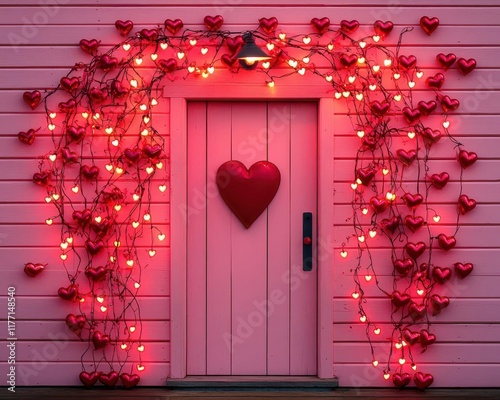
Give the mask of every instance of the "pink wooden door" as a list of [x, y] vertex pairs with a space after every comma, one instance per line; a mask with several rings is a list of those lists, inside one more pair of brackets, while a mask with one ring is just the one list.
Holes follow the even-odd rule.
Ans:
[[[312, 212], [314, 233], [316, 228], [317, 190], [317, 104], [312, 102], [193, 102], [188, 105], [188, 229], [187, 280], [188, 284], [187, 313], [187, 375], [317, 375], [317, 270], [315, 261], [311, 272], [302, 271], [302, 217], [304, 212]], [[267, 209], [248, 229], [235, 217], [219, 195], [215, 178], [218, 167], [228, 160], [239, 160], [248, 168], [257, 161], [269, 160], [279, 168], [281, 175], [281, 184], [275, 197]]]

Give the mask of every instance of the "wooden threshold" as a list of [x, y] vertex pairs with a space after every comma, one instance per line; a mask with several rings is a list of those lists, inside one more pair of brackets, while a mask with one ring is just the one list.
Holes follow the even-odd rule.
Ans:
[[333, 389], [339, 387], [337, 378], [322, 379], [314, 376], [187, 376], [186, 378], [178, 379], [167, 379], [166, 387], [174, 389], [281, 389], [291, 389], [295, 390], [299, 389], [306, 390]]

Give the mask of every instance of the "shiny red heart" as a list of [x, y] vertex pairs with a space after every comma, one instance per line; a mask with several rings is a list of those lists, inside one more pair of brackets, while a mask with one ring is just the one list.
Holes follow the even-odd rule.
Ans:
[[324, 17], [320, 19], [318, 18], [312, 18], [310, 22], [310, 23], [317, 32], [321, 35], [323, 34], [329, 29], [331, 21], [328, 17]]
[[459, 107], [460, 103], [458, 99], [454, 99], [450, 98], [447, 94], [441, 99], [441, 105], [444, 111], [447, 113], [454, 111]]
[[96, 282], [100, 281], [104, 279], [108, 271], [105, 267], [101, 266], [96, 266], [98, 267], [88, 267], [85, 271], [85, 275], [90, 279], [95, 282]]
[[396, 232], [395, 231], [398, 227], [400, 223], [401, 219], [398, 215], [389, 219], [382, 219], [380, 223], [380, 225], [383, 229], [392, 233]]
[[455, 62], [457, 58], [455, 54], [451, 53], [450, 53], [446, 55], [442, 53], [439, 53], [436, 57], [437, 62], [446, 70], [452, 66]]
[[85, 324], [86, 320], [84, 316], [82, 315], [75, 315], [71, 313], [67, 315], [65, 320], [66, 324], [70, 330], [78, 335], [79, 335]]
[[165, 27], [171, 34], [175, 35], [179, 30], [183, 28], [184, 25], [182, 20], [178, 19], [173, 20], [169, 19], [165, 19], [164, 24]]
[[100, 372], [95, 371], [90, 373], [88, 373], [84, 371], [83, 371], [79, 374], [79, 378], [83, 385], [87, 387], [92, 387], [99, 380]]
[[465, 214], [472, 210], [476, 207], [477, 203], [475, 200], [470, 198], [466, 195], [461, 195], [458, 200], [458, 207], [460, 214], [464, 215]]
[[79, 157], [77, 153], [69, 150], [69, 149], [65, 147], [61, 149], [61, 153], [63, 161], [66, 163], [76, 163], [79, 159]]
[[389, 206], [389, 201], [384, 197], [379, 197], [373, 196], [370, 200], [370, 204], [371, 204], [373, 208], [375, 213], [381, 213], [385, 211]]
[[62, 112], [69, 113], [73, 111], [77, 106], [77, 104], [75, 100], [74, 99], [70, 99], [64, 102], [60, 102], [58, 105], [59, 110]]
[[145, 40], [148, 41], [153, 41], [157, 39], [159, 34], [159, 33], [157, 29], [151, 29], [143, 28], [139, 33], [140, 37]]
[[35, 277], [44, 271], [45, 268], [47, 264], [36, 263], [32, 263], [30, 262], [25, 264], [24, 268], [24, 272], [30, 277]]
[[443, 172], [439, 174], [432, 174], [430, 178], [432, 185], [436, 188], [440, 190], [444, 188], [448, 182], [450, 178], [449, 174], [447, 172]]
[[424, 304], [420, 304], [420, 305], [413, 302], [408, 307], [409, 314], [413, 321], [417, 321], [422, 319], [425, 317], [426, 313], [426, 307]]
[[106, 100], [108, 96], [108, 92], [106, 88], [102, 88], [92, 87], [89, 91], [89, 97], [92, 99], [94, 103], [100, 103]]
[[423, 346], [427, 346], [432, 344], [436, 341], [436, 337], [434, 334], [430, 333], [425, 329], [422, 329], [420, 332], [419, 336], [420, 342]]
[[424, 224], [424, 218], [420, 216], [415, 216], [407, 215], [404, 219], [404, 225], [409, 228], [412, 232], [414, 232], [421, 228]]
[[92, 341], [95, 348], [95, 349], [99, 349], [103, 348], [109, 344], [110, 342], [110, 336], [103, 333], [99, 331], [95, 331], [92, 336]]
[[429, 88], [436, 89], [440, 89], [444, 83], [445, 79], [444, 75], [441, 73], [437, 73], [433, 76], [427, 78], [425, 83]]
[[438, 130], [434, 130], [430, 128], [426, 128], [421, 131], [422, 136], [427, 147], [431, 147], [431, 146], [439, 141], [442, 135], [441, 131]]
[[115, 386], [119, 379], [119, 375], [117, 371], [112, 371], [107, 374], [101, 373], [99, 376], [99, 381], [105, 385], [106, 386], [110, 387]]
[[157, 63], [158, 65], [163, 71], [168, 72], [174, 72], [177, 68], [177, 61], [173, 58], [171, 58], [167, 60], [165, 59], [160, 59]]
[[65, 300], [70, 301], [75, 301], [78, 295], [78, 285], [72, 284], [71, 284], [67, 287], [61, 287], [58, 289], [58, 293], [59, 297]]
[[96, 180], [99, 174], [99, 167], [95, 166], [83, 165], [80, 169], [81, 174], [87, 179], [90, 180]]
[[393, 261], [393, 266], [396, 271], [403, 276], [406, 276], [410, 270], [415, 266], [414, 262], [411, 258], [407, 258], [405, 259], [397, 259]]
[[402, 333], [403, 338], [407, 344], [412, 345], [413, 345], [418, 342], [419, 342], [420, 338], [420, 333], [418, 332], [414, 332], [408, 329], [404, 329]]
[[353, 66], [357, 63], [358, 58], [357, 55], [353, 54], [347, 54], [345, 53], [341, 55], [340, 60], [341, 63], [344, 67], [349, 68]]
[[426, 34], [430, 36], [437, 28], [439, 25], [439, 18], [435, 17], [430, 18], [426, 16], [422, 16], [420, 20], [420, 25]]
[[373, 101], [369, 104], [370, 108], [374, 115], [378, 116], [382, 116], [386, 114], [390, 107], [390, 105], [387, 101], [379, 102], [378, 100], [374, 100], [376, 101]]
[[452, 273], [451, 269], [449, 268], [434, 267], [432, 271], [432, 276], [435, 281], [440, 284], [443, 284], [450, 280]]
[[34, 142], [36, 135], [36, 130], [32, 129], [30, 129], [26, 132], [22, 131], [18, 133], [18, 139], [23, 143], [28, 145], [32, 145]]
[[417, 109], [412, 109], [408, 107], [404, 107], [403, 110], [403, 114], [406, 120], [410, 125], [420, 119], [421, 115], [420, 109], [416, 108]]
[[384, 37], [390, 34], [394, 28], [394, 24], [390, 21], [388, 21], [384, 22], [380, 20], [376, 20], [374, 23], [374, 29], [375, 33], [379, 36]]
[[259, 21], [259, 26], [262, 30], [262, 31], [268, 35], [271, 35], [276, 29], [278, 25], [278, 21], [276, 17], [273, 17], [269, 18], [260, 18]]
[[474, 267], [472, 263], [467, 263], [463, 264], [463, 263], [458, 262], [454, 264], [455, 271], [458, 276], [462, 279], [466, 277], [472, 272]]
[[41, 186], [47, 186], [50, 182], [51, 172], [49, 171], [40, 171], [42, 172], [37, 172], [33, 174], [33, 182]]
[[421, 372], [416, 372], [414, 376], [414, 382], [417, 387], [422, 390], [430, 386], [433, 382], [433, 376], [430, 374], [425, 374]]
[[223, 163], [219, 168], [217, 172], [216, 181], [219, 192], [224, 201], [246, 228], [249, 228], [268, 206], [274, 197], [279, 187], [281, 178], [280, 172], [276, 166], [270, 162], [266, 161], [260, 161], [255, 163], [248, 169], [239, 161], [234, 160]]
[[102, 56], [101, 56], [99, 60], [99, 67], [104, 71], [108, 71], [113, 69], [117, 67], [119, 63], [119, 61], [116, 57], [112, 57], [106, 54]]
[[223, 17], [221, 15], [218, 15], [214, 16], [205, 16], [204, 21], [205, 26], [206, 26], [209, 31], [214, 31], [219, 30], [222, 25], [224, 21]]
[[374, 177], [375, 175], [375, 171], [372, 167], [368, 166], [368, 167], [358, 169], [357, 172], [357, 179], [359, 179], [363, 185], [368, 186], [368, 185]]
[[134, 24], [131, 20], [121, 21], [123, 20], [118, 20], [116, 21], [115, 22], [115, 27], [122, 36], [125, 36], [129, 34], [133, 28]]
[[403, 374], [398, 373], [394, 373], [392, 376], [392, 381], [394, 385], [395, 386], [399, 388], [403, 387], [407, 385], [411, 382], [411, 378], [410, 374], [406, 373], [401, 373]]
[[225, 38], [225, 43], [227, 47], [230, 51], [233, 54], [237, 53], [243, 46], [245, 43], [242, 36], [240, 35], [239, 35], [235, 37], [234, 38], [230, 37]]
[[85, 128], [81, 127], [80, 127], [71, 126], [67, 128], [66, 132], [71, 138], [73, 140], [76, 142], [77, 142], [82, 139], [85, 135]]
[[108, 232], [111, 227], [112, 223], [112, 222], [109, 218], [105, 218], [98, 222], [94, 220], [91, 221], [91, 227], [94, 232], [100, 237], [104, 237]]
[[81, 39], [79, 43], [80, 48], [85, 52], [92, 55], [96, 52], [99, 46], [100, 42], [95, 39], [88, 40], [86, 39]]
[[124, 156], [131, 162], [135, 162], [139, 160], [141, 156], [142, 153], [139, 148], [130, 149], [128, 148], [124, 150]]
[[124, 388], [131, 388], [137, 386], [140, 380], [140, 376], [136, 374], [131, 374], [123, 373], [120, 375], [120, 379], [122, 383]]
[[151, 159], [155, 159], [161, 156], [162, 151], [162, 147], [159, 145], [153, 145], [148, 144], [144, 145], [142, 150], [145, 155], [149, 158]]
[[77, 222], [77, 224], [82, 226], [89, 222], [91, 218], [92, 213], [90, 209], [85, 209], [81, 211], [77, 210], [76, 210], [72, 213], [72, 217], [75, 222]]
[[424, 199], [422, 195], [417, 193], [418, 194], [405, 193], [402, 197], [402, 199], [408, 207], [410, 210], [414, 209], [420, 205], [423, 201]]
[[440, 314], [443, 309], [449, 306], [450, 301], [448, 297], [444, 296], [441, 296], [437, 294], [435, 294], [430, 297], [430, 302], [432, 310], [432, 315], [434, 316]]
[[419, 104], [418, 102], [417, 107], [423, 115], [429, 115], [436, 109], [437, 105], [438, 104], [434, 101], [428, 101], [430, 102], [423, 101], [419, 101]]
[[402, 70], [408, 70], [416, 66], [417, 59], [414, 55], [406, 56], [402, 55], [398, 57], [399, 65]]
[[446, 251], [450, 250], [455, 247], [456, 243], [456, 239], [452, 236], [448, 236], [442, 233], [438, 235], [438, 243], [441, 248]]
[[460, 72], [465, 76], [476, 68], [477, 64], [476, 60], [472, 58], [467, 60], [463, 58], [460, 58], [457, 62], [457, 67]]
[[99, 253], [105, 246], [103, 240], [93, 241], [89, 239], [85, 241], [85, 247], [87, 250], [91, 255], [95, 255]]
[[406, 306], [411, 300], [410, 294], [404, 293], [403, 294], [398, 291], [394, 291], [391, 295], [391, 301], [393, 305], [397, 308]]
[[60, 79], [61, 88], [62, 87], [66, 92], [71, 92], [79, 88], [80, 82], [78, 77], [70, 77], [72, 78], [66, 77], [64, 77]]
[[354, 32], [358, 29], [360, 24], [359, 23], [357, 20], [348, 21], [346, 20], [342, 20], [340, 23], [340, 27], [343, 32], [350, 34]]
[[465, 169], [469, 167], [474, 164], [477, 160], [477, 154], [474, 152], [469, 152], [465, 150], [461, 150], [458, 154], [458, 159], [460, 164], [463, 169]]
[[40, 103], [42, 98], [41, 97], [41, 93], [37, 90], [31, 92], [27, 91], [23, 93], [23, 101], [28, 105], [34, 110]]
[[411, 150], [407, 151], [403, 149], [398, 149], [396, 152], [397, 157], [404, 165], [408, 167], [413, 163], [417, 156], [417, 152], [415, 150]]
[[229, 67], [233, 67], [237, 61], [237, 59], [233, 58], [233, 56], [227, 54], [223, 54], [221, 57], [221, 61], [226, 65]]
[[129, 89], [127, 87], [123, 86], [121, 82], [117, 80], [114, 80], [111, 84], [111, 93], [116, 97], [121, 97], [125, 96], [129, 93]]
[[412, 243], [414, 242], [409, 242], [405, 245], [405, 249], [407, 253], [411, 258], [416, 259], [423, 254], [426, 249], [426, 245], [424, 242]]

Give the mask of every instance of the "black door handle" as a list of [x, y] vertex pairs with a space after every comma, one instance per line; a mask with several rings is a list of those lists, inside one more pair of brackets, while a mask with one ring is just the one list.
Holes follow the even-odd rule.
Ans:
[[312, 233], [312, 212], [303, 212], [303, 241], [302, 239], [303, 246], [303, 271], [311, 271], [313, 266], [312, 247], [313, 238]]

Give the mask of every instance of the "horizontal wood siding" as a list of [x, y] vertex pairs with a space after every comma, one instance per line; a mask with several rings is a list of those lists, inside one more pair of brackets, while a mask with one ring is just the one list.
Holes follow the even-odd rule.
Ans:
[[[478, 153], [481, 160], [464, 175], [464, 189], [481, 204], [474, 212], [463, 217], [453, 258], [443, 252], [436, 254], [436, 262], [448, 266], [457, 260], [466, 260], [476, 265], [472, 275], [462, 282], [455, 278], [442, 291], [453, 300], [446, 312], [430, 320], [439, 341], [421, 355], [421, 370], [434, 374], [436, 387], [492, 387], [500, 385], [500, 270], [497, 265], [500, 254], [500, 161], [498, 139], [500, 92], [500, 3], [493, 0], [431, 0], [401, 1], [361, 0], [328, 2], [289, 0], [262, 1], [200, 0], [183, 1], [85, 0], [24, 1], [2, 0], [0, 6], [0, 272], [0, 371], [6, 371], [6, 293], [9, 286], [17, 287], [19, 385], [79, 385], [80, 357], [87, 346], [65, 327], [64, 318], [74, 308], [57, 298], [57, 287], [67, 284], [66, 272], [60, 264], [57, 243], [57, 226], [47, 227], [43, 221], [55, 211], [43, 201], [44, 191], [32, 184], [31, 177], [39, 162], [38, 157], [50, 149], [51, 140], [47, 132], [41, 131], [32, 147], [17, 141], [17, 132], [44, 125], [43, 110], [31, 112], [21, 99], [23, 91], [52, 89], [76, 62], [89, 58], [78, 47], [79, 39], [99, 39], [103, 49], [119, 42], [120, 38], [113, 25], [117, 19], [134, 21], [136, 30], [155, 27], [167, 18], [180, 18], [188, 28], [201, 29], [204, 16], [220, 14], [225, 18], [224, 29], [239, 31], [256, 28], [260, 17], [277, 17], [283, 30], [291, 34], [310, 31], [310, 18], [328, 16], [334, 24], [343, 19], [361, 21], [360, 36], [372, 31], [372, 23], [377, 19], [394, 21], [397, 33], [405, 26], [413, 26], [416, 30], [405, 36], [403, 54], [415, 54], [426, 77], [438, 72], [434, 57], [440, 51], [478, 60], [478, 68], [466, 78], [454, 72], [446, 82], [446, 94], [461, 101], [461, 108], [453, 115], [451, 132], [469, 149]], [[348, 219], [352, 214], [350, 188], [357, 142], [345, 107], [336, 102], [334, 125], [334, 157], [335, 227], [333, 268], [334, 290], [333, 303], [334, 342], [332, 346], [335, 373], [341, 386], [390, 386], [372, 366], [364, 325], [357, 321], [357, 304], [349, 297], [353, 288], [352, 271], [356, 262], [342, 259], [339, 254], [342, 243], [353, 231]], [[146, 353], [147, 371], [142, 374], [142, 385], [164, 385], [170, 370], [170, 272], [170, 241], [166, 240], [145, 271], [140, 298]], [[242, 73], [237, 75], [218, 71], [209, 80], [183, 79], [166, 85], [165, 96], [180, 97], [195, 88], [200, 99], [216, 98], [227, 92], [234, 93], [234, 97], [268, 99], [296, 93], [297, 97], [316, 98], [332, 94], [320, 78], [295, 76], [280, 80], [272, 93], [263, 83], [261, 74]], [[450, 189], [433, 195], [432, 200], [443, 212], [442, 230], [451, 232], [455, 210], [458, 184], [455, 173], [449, 184]], [[389, 304], [376, 289], [367, 289], [368, 309], [385, 332], [391, 331]], [[435, 146], [433, 166], [437, 171], [459, 172], [452, 153], [444, 147]], [[168, 187], [164, 194], [155, 198], [152, 210], [160, 219], [159, 225], [168, 232], [170, 224]], [[438, 31], [429, 38], [417, 25], [422, 15], [439, 17], [441, 24]], [[168, 101], [163, 101], [155, 117], [168, 142], [170, 114]], [[47, 271], [35, 279], [28, 278], [22, 271], [25, 262], [49, 263]], [[431, 100], [423, 82], [418, 82], [415, 99]], [[392, 286], [391, 269], [390, 265], [380, 277], [381, 286]], [[381, 263], [387, 258], [387, 250], [382, 243], [372, 254]], [[387, 348], [385, 337], [374, 343], [376, 353], [383, 355]], [[385, 43], [394, 49], [397, 43], [396, 32]], [[438, 124], [442, 117], [433, 114], [428, 120]], [[138, 249], [146, 254], [148, 247], [145, 241]], [[346, 249], [354, 253], [355, 246], [351, 240]], [[408, 175], [410, 188], [415, 176]]]

